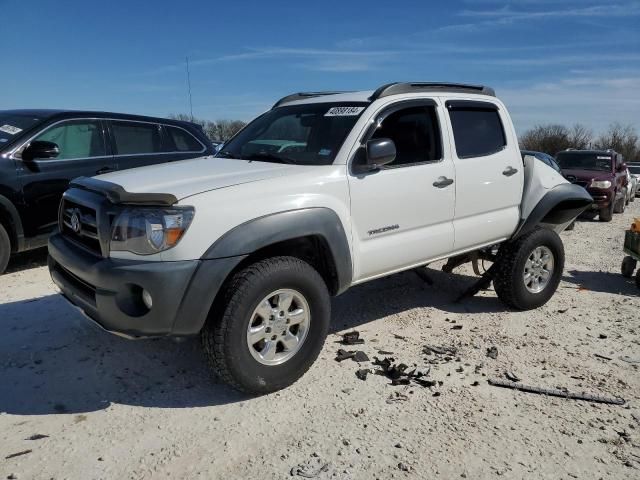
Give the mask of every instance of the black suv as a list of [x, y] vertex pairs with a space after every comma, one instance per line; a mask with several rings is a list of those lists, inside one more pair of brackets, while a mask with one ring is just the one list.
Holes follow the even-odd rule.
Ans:
[[198, 125], [188, 122], [158, 118], [102, 112], [47, 110], [0, 110], [0, 274], [6, 269], [10, 254], [44, 246], [49, 235], [56, 229], [59, 202], [71, 179], [82, 176], [88, 177], [119, 170], [210, 155], [214, 154], [214, 147]]

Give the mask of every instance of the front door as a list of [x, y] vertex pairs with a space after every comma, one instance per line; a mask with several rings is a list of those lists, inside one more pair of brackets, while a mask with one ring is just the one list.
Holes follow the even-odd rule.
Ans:
[[381, 112], [377, 120], [378, 127], [370, 138], [388, 138], [394, 141], [397, 151], [396, 160], [374, 172], [359, 172], [352, 164], [349, 180], [350, 185], [354, 254], [354, 281], [358, 282], [417, 265], [450, 252], [453, 246], [454, 235], [453, 228], [455, 173], [447, 142], [443, 142], [440, 127], [442, 120], [435, 102], [431, 100], [403, 102]]
[[51, 232], [56, 227], [58, 207], [63, 193], [68, 187], [70, 180], [82, 176], [90, 177], [116, 169], [113, 158], [106, 149], [104, 126], [101, 120], [78, 120], [64, 120], [49, 126], [30, 141], [47, 141], [57, 144], [60, 152], [56, 158], [20, 160], [20, 151], [16, 154], [19, 180], [22, 189], [26, 215], [23, 215], [25, 234], [30, 237]]

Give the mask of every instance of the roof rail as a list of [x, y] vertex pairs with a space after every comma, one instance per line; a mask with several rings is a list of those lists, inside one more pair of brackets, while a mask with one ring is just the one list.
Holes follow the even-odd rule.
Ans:
[[425, 91], [442, 91], [462, 93], [474, 93], [495, 96], [495, 92], [492, 88], [480, 85], [476, 85], [453, 83], [427, 82], [412, 82], [408, 83], [398, 82], [393, 82], [382, 86], [375, 90], [373, 94], [368, 99], [373, 101], [379, 98], [396, 94], [409, 93], [413, 93]]
[[315, 97], [328, 95], [332, 95], [344, 93], [350, 93], [347, 91], [321, 91], [317, 92], [300, 92], [291, 94], [284, 97], [279, 100], [274, 104], [272, 108], [275, 108], [281, 105], [292, 101]]

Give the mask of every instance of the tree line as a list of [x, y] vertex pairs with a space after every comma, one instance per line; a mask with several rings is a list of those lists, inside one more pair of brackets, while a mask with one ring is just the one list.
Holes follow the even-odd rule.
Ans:
[[619, 123], [614, 123], [609, 126], [608, 130], [598, 136], [594, 135], [593, 131], [579, 123], [569, 127], [557, 124], [538, 125], [527, 131], [520, 138], [520, 148], [526, 150], [539, 151], [554, 155], [560, 151], [570, 148], [577, 149], [612, 149], [622, 154], [626, 162], [640, 161], [640, 138], [633, 125], [623, 125]]
[[228, 140], [247, 124], [245, 122], [238, 120], [233, 120], [223, 119], [214, 121], [196, 118], [192, 118], [186, 114], [172, 114], [168, 117], [176, 120], [187, 121], [195, 123], [202, 126], [204, 132], [211, 141], [220, 141], [224, 142]]

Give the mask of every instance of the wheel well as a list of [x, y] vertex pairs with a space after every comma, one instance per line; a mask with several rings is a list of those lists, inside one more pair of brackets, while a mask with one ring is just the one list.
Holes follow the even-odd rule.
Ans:
[[18, 240], [14, 223], [12, 218], [9, 212], [4, 208], [0, 204], [0, 223], [6, 230], [10, 240], [11, 244], [11, 248], [12, 252], [16, 251], [18, 247]]
[[325, 282], [331, 295], [335, 295], [339, 289], [338, 275], [334, 259], [329, 246], [325, 239], [319, 235], [310, 235], [291, 239], [275, 243], [261, 248], [252, 253], [239, 264], [229, 276], [230, 277], [237, 271], [249, 265], [257, 262], [266, 258], [277, 256], [289, 256], [297, 258], [308, 263], [317, 270]]
[[585, 204], [584, 200], [578, 199], [575, 200], [569, 199], [560, 202], [550, 209], [544, 216], [539, 223], [560, 225], [567, 222], [572, 218], [576, 216], [580, 211], [584, 210]]

